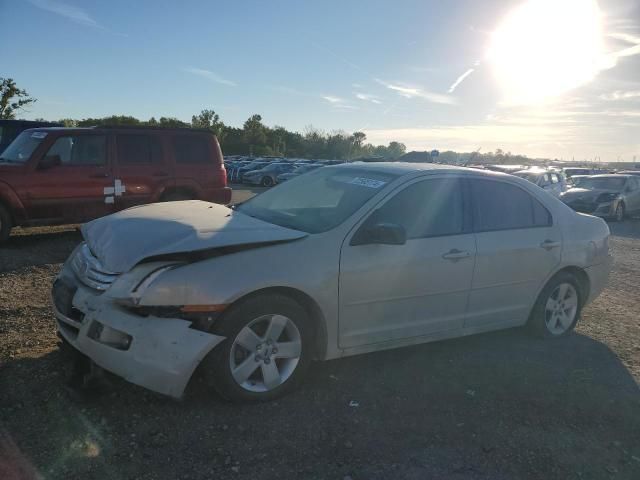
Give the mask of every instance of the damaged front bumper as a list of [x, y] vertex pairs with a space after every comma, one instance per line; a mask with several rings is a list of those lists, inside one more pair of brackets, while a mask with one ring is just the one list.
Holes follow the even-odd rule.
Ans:
[[119, 376], [130, 382], [154, 391], [177, 398], [181, 397], [191, 376], [200, 361], [225, 338], [192, 328], [192, 322], [183, 319], [152, 316], [141, 316], [116, 303], [108, 295], [89, 288], [79, 282], [70, 267], [66, 263], [54, 284], [52, 292], [54, 309], [59, 333], [72, 346], [102, 368]]

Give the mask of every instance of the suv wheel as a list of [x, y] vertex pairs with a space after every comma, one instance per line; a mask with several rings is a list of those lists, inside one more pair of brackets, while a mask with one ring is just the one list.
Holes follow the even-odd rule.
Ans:
[[583, 302], [581, 288], [574, 275], [566, 272], [561, 272], [549, 281], [540, 294], [532, 310], [527, 325], [531, 333], [537, 336], [545, 338], [555, 338], [563, 336], [573, 330], [579, 318]]
[[619, 202], [617, 206], [615, 211], [614, 220], [617, 222], [621, 222], [624, 220], [625, 216], [625, 207], [623, 202]]
[[194, 198], [195, 197], [191, 194], [187, 192], [175, 191], [177, 192], [171, 192], [166, 194], [162, 197], [162, 201], [175, 201], [190, 200]]
[[261, 181], [261, 185], [264, 187], [269, 187], [273, 186], [274, 183], [272, 178], [269, 176], [265, 176]]
[[12, 228], [12, 224], [11, 217], [8, 210], [0, 203], [0, 242], [6, 241], [9, 237]]
[[303, 378], [312, 356], [312, 329], [309, 316], [303, 307], [286, 296], [278, 295], [261, 295], [249, 299], [234, 307], [217, 322], [212, 329], [213, 333], [225, 336], [226, 340], [213, 350], [203, 363], [204, 374], [221, 396], [231, 401], [248, 402], [268, 401], [281, 396], [295, 388]]

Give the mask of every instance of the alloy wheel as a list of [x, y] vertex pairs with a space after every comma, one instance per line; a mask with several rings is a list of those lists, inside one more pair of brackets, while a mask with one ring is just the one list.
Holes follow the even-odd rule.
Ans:
[[574, 286], [569, 283], [560, 283], [553, 291], [546, 302], [545, 311], [545, 321], [547, 328], [552, 335], [560, 335], [572, 327], [578, 311], [578, 295]]
[[229, 360], [232, 377], [239, 386], [250, 392], [265, 392], [273, 390], [287, 381], [296, 369], [302, 353], [302, 340], [299, 330], [291, 319], [282, 315], [274, 314], [262, 316], [253, 320], [240, 330], [231, 347]]

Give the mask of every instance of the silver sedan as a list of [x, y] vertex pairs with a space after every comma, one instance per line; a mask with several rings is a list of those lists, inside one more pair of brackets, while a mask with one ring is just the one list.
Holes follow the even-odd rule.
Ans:
[[132, 208], [83, 225], [84, 242], [70, 256], [52, 287], [58, 330], [65, 341], [97, 365], [145, 388], [180, 398], [197, 366], [222, 396], [235, 401], [266, 401], [288, 392], [301, 381], [310, 362], [382, 350], [522, 325], [538, 336], [558, 339], [573, 330], [582, 309], [603, 290], [612, 264], [608, 249], [609, 228], [602, 219], [577, 213], [528, 181], [501, 173], [434, 165], [358, 163], [321, 168], [278, 186], [233, 209], [199, 201], [170, 202]]

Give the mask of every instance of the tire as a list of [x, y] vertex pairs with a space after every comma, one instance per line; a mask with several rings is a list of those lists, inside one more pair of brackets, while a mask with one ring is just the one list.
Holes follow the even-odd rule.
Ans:
[[579, 319], [584, 300], [584, 294], [575, 276], [567, 272], [561, 272], [552, 278], [542, 290], [531, 312], [527, 325], [529, 332], [537, 337], [546, 338], [558, 338], [566, 335], [573, 330]]
[[623, 202], [619, 202], [617, 206], [615, 211], [613, 220], [617, 222], [622, 222], [624, 219], [626, 215], [626, 211], [625, 206]]
[[[312, 359], [313, 339], [313, 328], [306, 310], [299, 304], [286, 296], [275, 294], [252, 297], [231, 308], [211, 329], [212, 333], [226, 337], [202, 362], [201, 369], [206, 381], [225, 399], [235, 402], [260, 402], [273, 400], [293, 390], [301, 383]], [[280, 334], [269, 336], [270, 328], [280, 330]], [[286, 352], [283, 343], [287, 344]]]
[[170, 192], [162, 196], [162, 202], [190, 200], [195, 198], [193, 195], [187, 192], [177, 191], [173, 192]]
[[267, 177], [263, 177], [261, 181], [261, 186], [266, 187], [272, 187], [274, 184], [273, 179], [269, 176], [265, 176]]
[[12, 222], [11, 216], [9, 212], [4, 205], [0, 204], [0, 243], [4, 242], [8, 239], [13, 225]]

